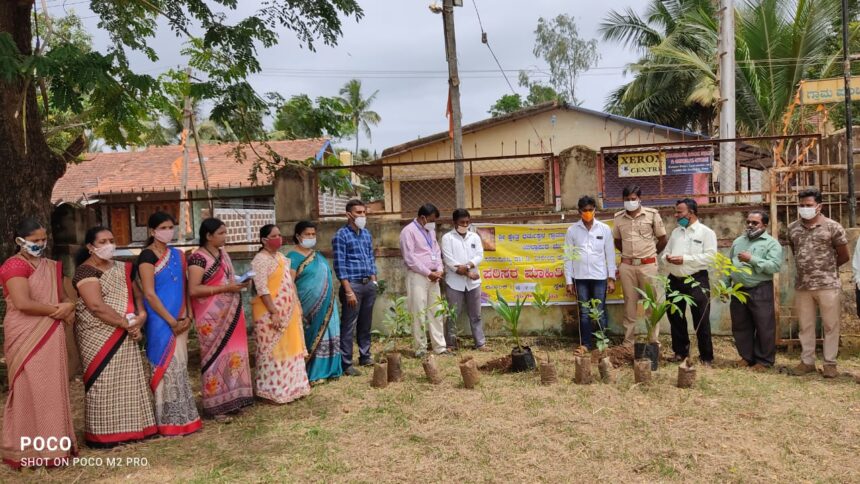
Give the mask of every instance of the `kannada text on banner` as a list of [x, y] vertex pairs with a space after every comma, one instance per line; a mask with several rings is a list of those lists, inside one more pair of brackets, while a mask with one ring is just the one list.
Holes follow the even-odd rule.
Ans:
[[[525, 297], [531, 294], [538, 285], [549, 292], [551, 304], [576, 304], [575, 298], [566, 294], [564, 272], [565, 250], [565, 235], [570, 224], [527, 224], [519, 225], [497, 224], [474, 224], [483, 242], [484, 260], [480, 266], [482, 281], [482, 303], [487, 304], [489, 300], [495, 300], [497, 289], [508, 302], [514, 301], [517, 296]], [[607, 296], [607, 302], [622, 302], [621, 288], [618, 282], [616, 292]], [[620, 263], [620, 256], [616, 251], [616, 260]], [[604, 222], [612, 226], [613, 221]]]

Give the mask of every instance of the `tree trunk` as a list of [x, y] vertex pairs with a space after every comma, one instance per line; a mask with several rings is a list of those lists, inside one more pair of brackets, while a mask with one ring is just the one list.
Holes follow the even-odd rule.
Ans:
[[[36, 100], [36, 82], [30, 78], [19, 77], [11, 81], [0, 79], [0, 171], [3, 181], [0, 191], [0, 260], [4, 260], [15, 252], [14, 229], [24, 217], [35, 217], [49, 227], [52, 208], [50, 197], [55, 183], [65, 172], [66, 159], [75, 157], [79, 153], [69, 153], [65, 156], [56, 155], [50, 149], [42, 132], [41, 116]], [[33, 4], [32, 0], [8, 0], [0, 3], [0, 32], [9, 32], [21, 54], [26, 56], [32, 54], [31, 12]]]

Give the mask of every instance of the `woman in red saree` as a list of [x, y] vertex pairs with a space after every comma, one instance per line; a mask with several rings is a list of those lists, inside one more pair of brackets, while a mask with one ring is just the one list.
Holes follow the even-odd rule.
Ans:
[[201, 351], [203, 410], [206, 415], [220, 421], [229, 421], [228, 414], [239, 412], [243, 408], [253, 403], [253, 389], [248, 354], [247, 330], [240, 293], [248, 284], [237, 284], [234, 280], [234, 270], [229, 256], [223, 248], [226, 242], [227, 228], [221, 220], [211, 218], [203, 221], [199, 231], [200, 248], [188, 258], [189, 290]]
[[79, 294], [76, 309], [76, 335], [82, 362], [85, 369], [83, 377], [85, 392], [85, 441], [89, 447], [109, 447], [150, 437], [158, 432], [154, 415], [152, 398], [143, 359], [138, 342], [142, 337], [141, 329], [147, 318], [139, 288], [132, 283], [131, 264], [113, 260], [115, 247], [113, 234], [105, 227], [95, 227], [87, 230], [84, 246], [76, 257], [76, 269], [73, 283]]
[[[3, 416], [2, 453], [3, 461], [14, 468], [25, 466], [53, 466], [62, 464], [65, 458], [78, 454], [70, 406], [67, 369], [65, 329], [62, 322], [70, 323], [74, 322], [74, 306], [64, 294], [62, 283], [62, 269], [60, 263], [42, 257], [47, 243], [47, 230], [37, 221], [28, 218], [22, 222], [16, 231], [16, 243], [22, 249], [0, 267], [0, 279], [7, 306], [4, 322], [4, 351], [8, 369], [9, 391]], [[32, 445], [22, 449], [22, 437], [62, 439], [62, 449], [36, 451]]]

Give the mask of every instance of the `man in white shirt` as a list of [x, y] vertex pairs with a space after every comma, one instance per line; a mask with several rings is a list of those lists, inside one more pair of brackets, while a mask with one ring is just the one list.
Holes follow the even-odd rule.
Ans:
[[[678, 226], [672, 231], [663, 258], [669, 270], [669, 286], [666, 293], [676, 290], [691, 297], [696, 304], [690, 308], [696, 333], [700, 359], [703, 364], [710, 365], [713, 360], [713, 349], [711, 335], [709, 297], [708, 291], [710, 287], [708, 269], [712, 263], [717, 251], [717, 240], [714, 231], [698, 221], [696, 201], [688, 198], [680, 200], [676, 203], [675, 216]], [[686, 314], [687, 305], [683, 300], [677, 303], [680, 312], [667, 312], [671, 327], [672, 343], [674, 355], [669, 361], [681, 361], [689, 356], [690, 344]]]
[[[441, 250], [445, 268], [446, 298], [450, 306], [454, 307], [458, 315], [462, 313], [463, 307], [467, 310], [476, 349], [483, 351], [490, 351], [486, 344], [481, 317], [481, 281], [478, 266], [483, 259], [483, 250], [481, 238], [478, 234], [470, 230], [471, 221], [469, 212], [464, 209], [458, 209], [453, 212], [454, 229], [442, 236]], [[446, 345], [450, 350], [457, 346], [456, 329], [457, 321], [448, 320], [446, 324]]]
[[[586, 195], [579, 199], [578, 204], [581, 220], [568, 228], [565, 238], [565, 246], [566, 254], [564, 267], [567, 293], [576, 297], [579, 304], [581, 343], [589, 349], [592, 349], [592, 333], [597, 330], [606, 329], [607, 323], [605, 304], [607, 292], [615, 292], [616, 260], [614, 243], [610, 226], [594, 219], [596, 202], [592, 197]], [[593, 328], [593, 323], [588, 312], [583, 305], [593, 299], [600, 300], [600, 308], [603, 313], [597, 329]]]

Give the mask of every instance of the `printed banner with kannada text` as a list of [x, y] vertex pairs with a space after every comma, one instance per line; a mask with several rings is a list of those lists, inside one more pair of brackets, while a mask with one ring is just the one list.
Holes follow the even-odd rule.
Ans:
[[[576, 304], [575, 298], [566, 294], [566, 286], [564, 274], [565, 248], [565, 234], [571, 224], [527, 224], [519, 225], [497, 224], [474, 224], [482, 240], [484, 251], [484, 260], [480, 265], [480, 272], [482, 280], [482, 303], [488, 304], [490, 300], [495, 301], [497, 289], [508, 302], [513, 302], [517, 296], [524, 297], [531, 295], [538, 285], [549, 292], [551, 304]], [[607, 303], [624, 302], [620, 284], [617, 282], [615, 292], [607, 296]], [[616, 261], [620, 264], [620, 254], [616, 251]], [[612, 226], [613, 220], [603, 222]]]

